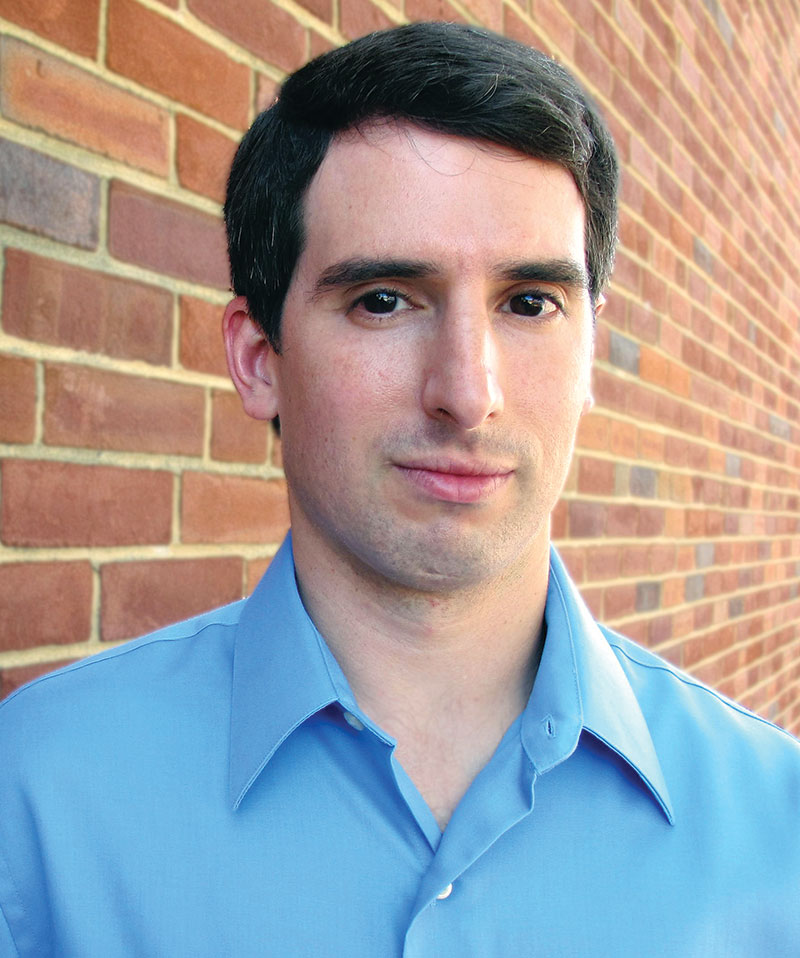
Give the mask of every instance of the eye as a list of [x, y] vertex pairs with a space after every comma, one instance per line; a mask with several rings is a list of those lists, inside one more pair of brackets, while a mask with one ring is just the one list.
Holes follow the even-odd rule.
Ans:
[[555, 296], [534, 290], [516, 294], [509, 298], [503, 311], [509, 312], [519, 316], [535, 318], [552, 318], [558, 313], [563, 311], [563, 305]]
[[412, 305], [406, 297], [396, 290], [382, 288], [371, 290], [359, 296], [353, 303], [351, 309], [378, 316], [389, 315], [403, 310], [412, 308]]

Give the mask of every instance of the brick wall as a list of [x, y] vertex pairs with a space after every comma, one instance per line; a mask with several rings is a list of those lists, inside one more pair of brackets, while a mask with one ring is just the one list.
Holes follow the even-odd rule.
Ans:
[[482, 23], [545, 49], [574, 69], [604, 107], [625, 165], [619, 263], [597, 338], [596, 411], [584, 421], [566, 493], [554, 517], [554, 532], [573, 574], [597, 615], [782, 725], [800, 731], [800, 133], [798, 64], [800, 13], [788, 0], [753, 5], [745, 0], [270, 0], [0, 0], [0, 674], [3, 693], [42, 670], [246, 593], [262, 573], [288, 524], [279, 449], [266, 428], [245, 418], [226, 376], [218, 328], [228, 283], [219, 210], [234, 144], [286, 71], [349, 37], [403, 20], [441, 17]]

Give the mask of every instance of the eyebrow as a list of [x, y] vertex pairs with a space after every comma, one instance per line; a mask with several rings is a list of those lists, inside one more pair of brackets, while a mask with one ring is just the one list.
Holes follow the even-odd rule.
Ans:
[[315, 284], [314, 295], [319, 295], [330, 289], [388, 278], [409, 279], [416, 279], [428, 277], [436, 272], [434, 265], [424, 261], [393, 259], [383, 259], [377, 260], [356, 258], [336, 263], [324, 270]]
[[518, 282], [528, 281], [562, 285], [573, 289], [588, 290], [589, 284], [587, 271], [585, 266], [571, 259], [552, 259], [539, 261], [513, 261], [501, 264], [493, 271], [498, 278]]
[[[403, 279], [418, 279], [433, 276], [439, 271], [433, 263], [419, 260], [354, 258], [336, 263], [326, 268], [315, 283], [313, 297], [318, 296], [331, 289], [392, 278]], [[519, 260], [503, 262], [491, 271], [497, 279], [515, 282], [534, 282], [563, 285], [574, 289], [587, 290], [589, 285], [586, 268], [572, 259], [549, 259], [538, 261]]]

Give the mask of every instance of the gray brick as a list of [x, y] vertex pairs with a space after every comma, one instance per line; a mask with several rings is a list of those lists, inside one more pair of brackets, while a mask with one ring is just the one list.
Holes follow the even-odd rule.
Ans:
[[769, 429], [770, 433], [776, 436], [787, 440], [791, 439], [791, 424], [787, 421], [773, 414], [769, 414]]
[[88, 249], [97, 248], [100, 191], [97, 177], [5, 139], [0, 139], [0, 221], [66, 243]]
[[661, 595], [661, 584], [657, 582], [641, 582], [636, 584], [636, 591], [635, 606], [637, 612], [651, 611], [660, 607]]
[[714, 263], [714, 259], [713, 255], [707, 246], [699, 237], [695, 236], [693, 240], [693, 257], [695, 262], [702, 270], [708, 274], [713, 274]]
[[613, 330], [610, 332], [609, 351], [609, 360], [611, 364], [634, 374], [639, 375], [640, 348], [638, 344]]
[[712, 543], [700, 543], [695, 548], [695, 563], [698, 568], [705, 568], [714, 564], [715, 558], [715, 545]]
[[701, 574], [696, 574], [687, 577], [685, 584], [685, 600], [689, 602], [696, 601], [704, 597], [705, 576]]
[[733, 453], [725, 453], [725, 472], [727, 477], [741, 477], [741, 457]]
[[744, 611], [744, 601], [742, 597], [734, 597], [729, 600], [728, 605], [728, 613], [731, 618], [737, 617], [742, 615]]
[[657, 473], [653, 468], [638, 466], [632, 466], [630, 472], [630, 491], [631, 495], [645, 498], [655, 498], [657, 486]]

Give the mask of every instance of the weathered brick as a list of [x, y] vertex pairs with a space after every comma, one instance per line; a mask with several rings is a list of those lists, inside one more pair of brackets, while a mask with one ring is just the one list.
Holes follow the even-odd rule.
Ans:
[[604, 534], [606, 520], [606, 506], [602, 503], [578, 501], [570, 501], [569, 506], [569, 536], [576, 538], [594, 538]]
[[194, 208], [144, 192], [120, 180], [111, 183], [109, 206], [109, 250], [116, 258], [142, 266], [163, 274], [174, 276], [204, 285], [227, 288], [229, 283], [226, 243], [222, 221]]
[[97, 49], [101, 0], [82, 0], [65, 6], [64, 0], [39, 0], [29, 3], [23, 3], [18, 0], [0, 0], [0, 16], [36, 33], [57, 44], [83, 56], [94, 57]]
[[[108, 11], [107, 63], [110, 69], [182, 103], [237, 129], [244, 129], [248, 122], [250, 91], [249, 69], [245, 64], [235, 62], [221, 51], [166, 17], [132, 0], [110, 0]], [[246, 25], [252, 29], [252, 21]]]
[[269, 423], [256, 421], [245, 414], [237, 392], [214, 390], [212, 398], [211, 457], [221, 461], [262, 463], [266, 460]]
[[345, 37], [353, 39], [371, 32], [392, 26], [393, 22], [384, 12], [369, 0], [340, 0], [340, 28]]
[[115, 640], [133, 637], [238, 599], [242, 596], [243, 560], [239, 557], [217, 557], [211, 558], [135, 561], [104, 564], [101, 569], [101, 636], [103, 640]]
[[654, 498], [656, 494], [657, 480], [657, 475], [656, 471], [647, 467], [637, 466], [632, 466], [630, 472], [629, 481], [630, 479], [629, 488], [630, 494], [634, 496], [648, 498]]
[[22, 666], [4, 668], [0, 670], [0, 699], [4, 698], [25, 684], [39, 677], [71, 663], [74, 659], [65, 659], [56, 661], [40, 662]]
[[203, 450], [204, 400], [202, 389], [192, 386], [72, 365], [53, 364], [45, 367], [45, 387], [44, 439], [46, 444], [200, 456]]
[[6, 332], [23, 338], [126, 359], [137, 359], [156, 364], [168, 364], [171, 358], [173, 295], [166, 290], [103, 273], [99, 273], [18, 250], [7, 249], [4, 280], [3, 325]]
[[157, 174], [166, 174], [168, 169], [169, 117], [166, 111], [85, 71], [12, 38], [5, 37], [0, 48], [0, 83], [2, 111], [6, 117], [26, 126], [37, 128], [110, 157]]
[[221, 329], [222, 310], [220, 306], [188, 296], [182, 296], [180, 300], [180, 362], [183, 367], [228, 378], [228, 370], [223, 343]]
[[181, 185], [193, 191], [200, 193], [220, 202], [224, 202], [227, 179], [237, 142], [186, 115], [180, 114], [176, 120], [177, 143], [176, 152], [178, 177]]
[[93, 249], [97, 246], [100, 192], [98, 177], [5, 139], [0, 139], [0, 221], [49, 238], [87, 249]]
[[[288, 72], [295, 70], [305, 62], [307, 55], [306, 31], [294, 16], [267, 0], [226, 0], [225, 4], [213, 0], [188, 0], [188, 6], [193, 14], [256, 55]], [[323, 14], [329, 6], [324, 0], [319, 1]]]
[[4, 355], [0, 355], [0, 442], [17, 443], [29, 443], [34, 440], [36, 425], [36, 364], [32, 360]]
[[111, 546], [166, 543], [170, 540], [173, 478], [165, 472], [43, 461], [7, 460], [2, 463], [2, 521], [0, 539], [8, 546]]
[[39, 645], [72, 643], [86, 640], [90, 637], [93, 583], [91, 564], [85, 561], [65, 562], [24, 562], [0, 564], [0, 606], [4, 625], [0, 631], [0, 651], [35, 647]]
[[181, 514], [182, 541], [189, 543], [205, 542], [234, 543], [274, 543], [280, 541], [288, 528], [289, 522], [285, 483], [281, 481], [231, 476], [222, 476], [197, 473], [184, 473], [182, 487]]

